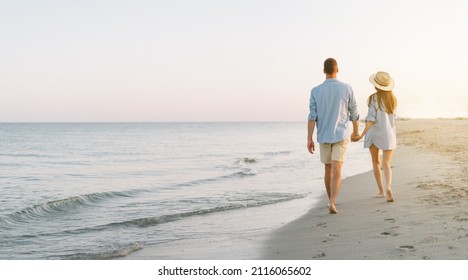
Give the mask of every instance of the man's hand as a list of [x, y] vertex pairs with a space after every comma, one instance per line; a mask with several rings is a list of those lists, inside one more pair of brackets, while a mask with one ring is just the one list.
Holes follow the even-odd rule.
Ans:
[[308, 123], [308, 134], [307, 138], [308, 142], [307, 143], [307, 148], [310, 153], [313, 154], [315, 150], [315, 145], [312, 139], [313, 138], [313, 134], [316, 123], [316, 121], [314, 120], [309, 120]]
[[307, 143], [307, 147], [309, 152], [312, 154], [314, 153], [315, 149], [315, 145], [312, 139], [309, 139]]
[[362, 139], [364, 137], [358, 134], [357, 136], [353, 134], [351, 137], [351, 140], [354, 142], [356, 142]]

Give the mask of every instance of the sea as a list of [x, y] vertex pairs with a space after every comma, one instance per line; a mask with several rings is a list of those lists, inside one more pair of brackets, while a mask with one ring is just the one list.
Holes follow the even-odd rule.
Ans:
[[[316, 207], [324, 206], [323, 166], [318, 154], [310, 155], [306, 148], [307, 124], [303, 122], [279, 122], [271, 123], [0, 123], [0, 260], [28, 259], [111, 259], [131, 256], [135, 252], [163, 244], [163, 248], [170, 251], [172, 244], [208, 244], [221, 236], [226, 244], [250, 234], [265, 235]], [[343, 178], [371, 170], [370, 156], [361, 143], [349, 143], [347, 157], [343, 170]], [[167, 254], [168, 258], [177, 259], [177, 255]]]

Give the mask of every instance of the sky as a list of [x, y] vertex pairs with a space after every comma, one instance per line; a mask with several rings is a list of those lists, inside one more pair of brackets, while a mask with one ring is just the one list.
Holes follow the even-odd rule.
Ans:
[[0, 122], [98, 122], [117, 121], [181, 122], [212, 121], [308, 121], [310, 89], [324, 81], [323, 62], [328, 56], [337, 59], [339, 67], [338, 79], [352, 85], [362, 119], [367, 113], [366, 98], [375, 91], [367, 78], [376, 71], [388, 71], [395, 81], [394, 93], [398, 100], [398, 116], [415, 118], [468, 117], [468, 38], [468, 2], [460, 0], [431, 1], [383, 0], [379, 1], [249, 0], [174, 0], [168, 1], [150, 0], [91, 0], [69, 1], [65, 0], [15, 1], [0, 0]]

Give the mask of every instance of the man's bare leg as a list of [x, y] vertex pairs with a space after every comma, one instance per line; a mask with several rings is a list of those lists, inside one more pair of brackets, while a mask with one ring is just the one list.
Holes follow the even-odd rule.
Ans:
[[336, 214], [338, 212], [336, 208], [336, 200], [339, 194], [341, 186], [341, 173], [343, 162], [341, 161], [332, 161], [332, 170], [330, 188], [330, 192], [329, 209], [330, 213]]
[[324, 181], [328, 197], [329, 201], [330, 199], [331, 194], [330, 189], [331, 184], [332, 170], [332, 164], [325, 164], [325, 170]]

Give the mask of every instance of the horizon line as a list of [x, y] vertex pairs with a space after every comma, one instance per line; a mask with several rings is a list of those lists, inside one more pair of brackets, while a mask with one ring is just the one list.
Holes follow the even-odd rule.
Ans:
[[[0, 124], [85, 124], [90, 123], [88, 124], [120, 123], [175, 123], [294, 123], [307, 122], [307, 120], [281, 120], [261, 121], [263, 120], [241, 121], [231, 120], [229, 121], [0, 121]], [[396, 119], [401, 121], [410, 120], [438, 120], [436, 119], [445, 120], [467, 120], [468, 117], [452, 117], [454, 118], [441, 117], [427, 118], [429, 117], [416, 118], [404, 117], [400, 117]], [[364, 119], [359, 121], [361, 122], [365, 120]]]

